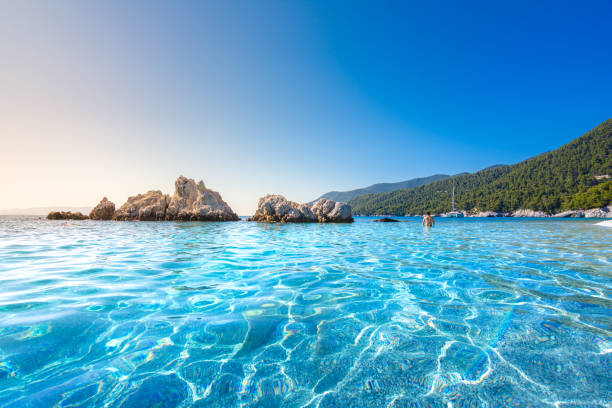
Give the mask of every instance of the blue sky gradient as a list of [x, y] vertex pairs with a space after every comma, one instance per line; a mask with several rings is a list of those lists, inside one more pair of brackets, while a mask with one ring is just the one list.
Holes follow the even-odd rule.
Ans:
[[241, 214], [252, 214], [259, 196], [278, 192], [295, 201], [308, 201], [329, 190], [351, 189], [379, 182], [390, 182], [439, 173], [471, 172], [498, 163], [514, 163], [569, 142], [612, 116], [612, 61], [612, 2], [359, 2], [330, 1], [140, 2], [25, 1], [0, 3], [0, 142], [2, 147], [0, 208], [58, 205], [94, 205], [104, 194], [120, 205], [128, 196], [154, 188], [172, 193], [174, 179], [180, 174], [199, 179], [217, 191]]

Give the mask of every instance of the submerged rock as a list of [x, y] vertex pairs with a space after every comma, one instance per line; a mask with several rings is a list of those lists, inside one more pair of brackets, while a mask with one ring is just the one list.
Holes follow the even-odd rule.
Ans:
[[307, 204], [302, 204], [290, 201], [281, 195], [268, 195], [259, 199], [257, 211], [250, 220], [264, 222], [288, 222], [293, 223], [316, 222], [353, 222], [351, 207], [347, 204], [325, 199], [321, 199], [311, 205]]
[[135, 220], [144, 221], [159, 221], [165, 219], [166, 211], [171, 198], [158, 190], [151, 190], [144, 194], [140, 194], [129, 197], [127, 201], [116, 212], [113, 219], [123, 221], [131, 221]]
[[115, 212], [115, 204], [107, 199], [107, 197], [103, 197], [103, 198], [97, 206], [93, 208], [88, 217], [93, 220], [111, 220]]
[[197, 183], [192, 179], [181, 176], [175, 181], [175, 192], [170, 201], [166, 210], [165, 217], [166, 220], [201, 221], [237, 221], [239, 218], [222, 198], [219, 193], [206, 188], [204, 182], [201, 180]]
[[608, 206], [610, 207], [595, 208], [587, 210], [584, 213], [584, 217], [587, 218], [612, 218], [612, 206]]
[[400, 222], [399, 220], [386, 217], [372, 221], [375, 222]]
[[518, 209], [512, 213], [512, 217], [549, 217], [550, 215], [542, 211], [537, 211], [529, 209]]
[[89, 217], [79, 212], [74, 213], [69, 211], [51, 211], [46, 218], [50, 220], [85, 220]]

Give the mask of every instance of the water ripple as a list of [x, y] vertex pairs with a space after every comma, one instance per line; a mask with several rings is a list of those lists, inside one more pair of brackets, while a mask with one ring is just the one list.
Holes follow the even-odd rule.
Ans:
[[271, 225], [252, 223], [131, 223], [80, 221], [68, 222], [0, 217], [0, 407], [386, 407], [609, 406], [612, 398], [612, 233], [588, 220], [442, 220], [431, 230], [421, 228], [419, 221], [381, 225], [363, 217], [351, 225]]

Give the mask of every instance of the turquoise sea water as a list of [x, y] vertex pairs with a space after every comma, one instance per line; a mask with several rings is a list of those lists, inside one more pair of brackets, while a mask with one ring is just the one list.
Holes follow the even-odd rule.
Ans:
[[253, 223], [149, 223], [70, 221], [0, 218], [0, 407], [344, 407], [606, 407], [612, 400], [612, 229], [596, 226], [594, 220], [441, 219], [433, 229], [423, 229], [415, 218], [405, 223], [381, 224], [361, 217], [352, 225], [269, 225]]

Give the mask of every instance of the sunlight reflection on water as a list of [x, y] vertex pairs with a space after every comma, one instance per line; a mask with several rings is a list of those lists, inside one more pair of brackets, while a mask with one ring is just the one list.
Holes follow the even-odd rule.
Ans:
[[439, 219], [437, 227], [425, 231], [415, 218], [406, 223], [380, 224], [361, 217], [352, 225], [271, 225], [252, 223], [134, 223], [79, 221], [68, 222], [0, 217], [0, 407], [96, 406], [183, 406], [342, 407], [456, 406], [604, 406], [612, 400], [612, 230], [594, 225], [594, 220]]

